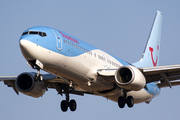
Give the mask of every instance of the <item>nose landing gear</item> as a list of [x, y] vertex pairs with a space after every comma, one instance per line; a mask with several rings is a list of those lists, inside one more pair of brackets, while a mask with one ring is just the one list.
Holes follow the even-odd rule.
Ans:
[[35, 76], [35, 80], [36, 82], [40, 81], [40, 83], [43, 79], [42, 73], [41, 75], [40, 73], [40, 69], [37, 69], [37, 74]]
[[30, 60], [32, 61], [28, 61], [28, 65], [32, 68], [37, 70], [37, 74], [35, 76], [35, 80], [36, 82], [40, 81], [40, 83], [43, 79], [43, 77], [40, 73], [40, 70], [43, 69], [43, 64], [38, 60]]

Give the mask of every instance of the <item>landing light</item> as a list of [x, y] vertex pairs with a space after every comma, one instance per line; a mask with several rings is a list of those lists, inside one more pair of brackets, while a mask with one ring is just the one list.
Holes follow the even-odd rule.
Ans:
[[71, 80], [69, 86], [69, 87], [73, 87], [72, 82]]
[[90, 81], [87, 82], [89, 87], [90, 85], [91, 87], [91, 82]]

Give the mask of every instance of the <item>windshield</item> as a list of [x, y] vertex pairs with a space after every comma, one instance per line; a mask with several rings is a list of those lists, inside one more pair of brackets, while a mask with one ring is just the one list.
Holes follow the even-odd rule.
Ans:
[[25, 35], [29, 34], [34, 35], [41, 35], [39, 36], [44, 37], [48, 35], [44, 32], [36, 31], [27, 31], [23, 33], [22, 36]]

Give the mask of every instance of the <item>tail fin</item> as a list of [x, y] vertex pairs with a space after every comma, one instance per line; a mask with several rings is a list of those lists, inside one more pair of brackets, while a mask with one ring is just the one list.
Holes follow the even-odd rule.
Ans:
[[160, 11], [157, 11], [157, 12], [152, 28], [146, 45], [142, 58], [137, 62], [132, 64], [135, 66], [138, 67], [153, 67], [158, 66], [159, 60], [160, 44], [161, 36], [162, 20], [162, 15]]

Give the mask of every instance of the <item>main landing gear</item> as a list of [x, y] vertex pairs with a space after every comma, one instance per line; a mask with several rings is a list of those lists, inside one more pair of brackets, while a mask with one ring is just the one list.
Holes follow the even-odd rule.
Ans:
[[64, 113], [65, 112], [68, 110], [68, 106], [69, 107], [71, 111], [75, 111], [76, 109], [76, 102], [73, 98], [72, 100], [69, 101], [71, 102], [64, 100], [61, 102], [61, 109]]
[[71, 111], [75, 111], [77, 107], [76, 101], [73, 99], [69, 101], [69, 94], [68, 89], [67, 87], [65, 94], [66, 92], [66, 100], [62, 100], [60, 106], [62, 111], [65, 112], [68, 110], [68, 106], [69, 107]]
[[118, 99], [118, 104], [120, 108], [124, 108], [126, 103], [128, 104], [126, 105], [130, 108], [132, 108], [134, 105], [134, 100], [132, 96], [128, 96], [127, 98], [127, 93], [128, 92], [124, 91], [123, 90], [124, 96], [120, 96]]

